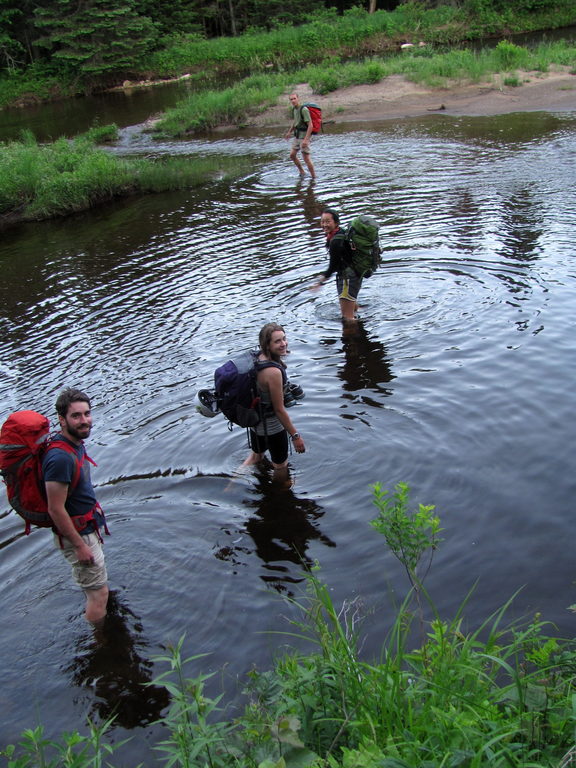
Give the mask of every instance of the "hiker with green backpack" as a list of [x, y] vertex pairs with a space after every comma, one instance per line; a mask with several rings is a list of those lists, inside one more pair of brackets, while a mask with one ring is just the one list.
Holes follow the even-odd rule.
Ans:
[[298, 93], [292, 93], [289, 98], [292, 109], [293, 120], [284, 137], [287, 141], [293, 135], [290, 157], [298, 169], [300, 176], [304, 176], [305, 172], [297, 153], [300, 152], [312, 178], [315, 179], [316, 175], [310, 152], [310, 144], [311, 136], [319, 131], [318, 124], [315, 124], [311, 110], [321, 115], [321, 110], [315, 105], [300, 104]]
[[341, 228], [339, 214], [332, 209], [325, 209], [321, 216], [321, 226], [326, 236], [326, 247], [329, 253], [329, 263], [327, 269], [320, 273], [312, 289], [317, 291], [332, 274], [336, 273], [336, 281], [342, 319], [347, 322], [355, 320], [358, 307], [357, 298], [364, 278], [370, 276], [380, 263], [379, 226], [373, 217], [365, 215], [357, 216], [347, 228]]

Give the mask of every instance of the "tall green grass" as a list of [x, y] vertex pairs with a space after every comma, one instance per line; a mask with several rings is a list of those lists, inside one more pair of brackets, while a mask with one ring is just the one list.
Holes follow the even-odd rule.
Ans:
[[341, 64], [337, 67], [310, 66], [297, 74], [308, 82], [316, 93], [326, 94], [340, 87], [377, 82], [391, 75], [402, 75], [411, 81], [433, 87], [445, 87], [455, 82], [477, 82], [488, 79], [494, 74], [514, 69], [531, 70], [546, 72], [555, 66], [574, 68], [576, 64], [576, 45], [568, 42], [543, 43], [533, 48], [529, 48], [501, 40], [494, 48], [477, 51], [470, 49], [459, 49], [438, 53], [430, 48], [418, 48], [410, 49], [400, 55], [383, 59], [374, 58], [360, 63]]
[[[163, 76], [172, 76], [188, 71], [210, 67], [221, 73], [253, 73], [270, 69], [292, 69], [306, 62], [324, 58], [329, 51], [356, 51], [362, 41], [375, 35], [392, 36], [400, 30], [406, 30], [415, 20], [399, 17], [400, 21], [394, 22], [394, 14], [383, 11], [370, 15], [360, 9], [354, 9], [339, 17], [335, 9], [327, 9], [314, 15], [308, 22], [296, 27], [283, 26], [269, 32], [252, 31], [237, 38], [220, 38], [205, 40], [197, 36], [178, 37], [163, 50], [158, 52], [147, 60], [147, 69]], [[419, 16], [425, 15], [429, 18], [436, 17], [436, 13], [421, 9]]]
[[288, 80], [287, 76], [277, 75], [256, 75], [245, 79], [236, 85], [222, 90], [212, 90], [200, 92], [179, 103], [176, 107], [166, 111], [154, 128], [154, 132], [166, 135], [177, 136], [209, 129], [221, 124], [241, 124], [247, 121], [251, 113], [275, 104], [282, 93]]
[[17, 221], [40, 220], [85, 210], [120, 196], [165, 191], [204, 184], [213, 174], [236, 175], [248, 162], [241, 157], [223, 161], [219, 158], [196, 159], [179, 157], [154, 160], [121, 158], [96, 147], [94, 140], [108, 140], [118, 134], [114, 126], [103, 126], [73, 140], [61, 139], [51, 144], [40, 145], [30, 133], [25, 134], [22, 141], [0, 145], [0, 225]]
[[147, 58], [143, 73], [168, 77], [199, 70], [205, 74], [207, 69], [237, 75], [270, 70], [292, 70], [308, 63], [315, 63], [336, 56], [348, 57], [386, 50], [394, 50], [400, 41], [451, 44], [482, 38], [489, 34], [508, 33], [558, 27], [576, 23], [576, 7], [568, 0], [560, 0], [546, 8], [519, 13], [517, 9], [512, 13], [503, 8], [497, 14], [477, 3], [475, 9], [445, 3], [432, 8], [423, 3], [402, 3], [393, 11], [380, 10], [370, 15], [361, 7], [352, 8], [339, 16], [334, 8], [321, 10], [308, 17], [306, 22], [296, 27], [282, 26], [269, 32], [252, 31], [237, 38], [219, 38], [206, 40], [197, 35], [177, 36], [160, 51]]
[[[412, 588], [403, 603], [390, 609], [390, 627], [376, 659], [366, 659], [362, 653], [363, 614], [359, 603], [347, 601], [338, 608], [316, 569], [306, 575], [306, 589], [300, 597], [287, 599], [299, 613], [290, 630], [280, 635], [288, 645], [292, 636], [305, 651], [284, 651], [269, 671], [251, 670], [244, 691], [244, 709], [234, 717], [227, 716], [221, 696], [211, 697], [205, 688], [209, 676], [198, 671], [202, 656], [182, 657], [184, 636], [154, 661], [166, 668], [150, 685], [165, 685], [171, 696], [170, 709], [161, 720], [165, 735], [153, 748], [167, 767], [208, 768], [488, 768], [569, 768], [576, 753], [576, 642], [549, 635], [550, 628], [538, 616], [525, 620], [506, 621], [512, 599], [473, 629], [466, 629], [467, 595], [452, 619], [442, 619], [423, 586], [429, 556], [438, 545], [439, 519], [429, 504], [411, 512], [407, 486], [399, 484], [391, 496], [375, 485], [373, 500], [378, 511], [372, 526], [380, 532], [411, 578]], [[114, 746], [103, 738], [111, 725], [108, 721], [99, 728], [90, 723], [88, 736], [67, 735], [57, 742], [45, 740], [41, 727], [24, 732], [20, 745], [4, 748], [9, 768], [113, 766]], [[424, 634], [414, 630], [415, 614], [411, 607], [414, 588], [425, 598], [427, 615]]]

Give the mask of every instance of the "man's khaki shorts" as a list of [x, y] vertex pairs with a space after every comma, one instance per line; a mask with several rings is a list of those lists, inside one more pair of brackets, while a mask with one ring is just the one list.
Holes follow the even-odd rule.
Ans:
[[94, 559], [94, 563], [90, 565], [85, 565], [78, 562], [75, 551], [68, 539], [54, 535], [55, 545], [63, 554], [72, 567], [73, 575], [76, 582], [83, 590], [89, 590], [98, 589], [106, 585], [108, 580], [102, 543], [97, 533], [90, 533], [83, 536], [83, 538], [90, 548]]
[[307, 147], [302, 147], [303, 138], [294, 138], [292, 144], [292, 150], [300, 151], [304, 154], [310, 154], [310, 143], [308, 143]]

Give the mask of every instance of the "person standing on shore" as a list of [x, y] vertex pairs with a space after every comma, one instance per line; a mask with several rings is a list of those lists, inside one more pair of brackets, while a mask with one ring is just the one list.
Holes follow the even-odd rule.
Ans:
[[91, 403], [87, 395], [77, 389], [65, 388], [56, 400], [56, 409], [61, 430], [52, 440], [56, 445], [46, 451], [42, 465], [49, 514], [52, 519], [55, 543], [72, 567], [75, 580], [85, 593], [86, 599], [85, 618], [97, 627], [106, 616], [109, 592], [101, 531], [108, 533], [103, 512], [96, 498], [90, 475], [89, 461], [83, 442], [90, 434], [92, 427]]
[[362, 279], [351, 266], [351, 255], [344, 231], [340, 226], [340, 218], [338, 213], [331, 209], [326, 209], [321, 215], [321, 226], [326, 236], [326, 247], [329, 253], [329, 263], [327, 269], [319, 274], [316, 283], [312, 285], [312, 290], [318, 290], [332, 274], [336, 273], [336, 282], [342, 319], [347, 323], [355, 320], [358, 306], [357, 299], [362, 283]]
[[296, 166], [301, 176], [305, 176], [305, 172], [297, 153], [301, 152], [304, 161], [307, 167], [312, 179], [316, 179], [315, 169], [311, 158], [310, 143], [313, 127], [313, 125], [308, 107], [300, 104], [298, 93], [292, 93], [289, 98], [293, 114], [293, 120], [284, 137], [287, 141], [293, 135], [293, 140], [290, 154], [290, 158]]

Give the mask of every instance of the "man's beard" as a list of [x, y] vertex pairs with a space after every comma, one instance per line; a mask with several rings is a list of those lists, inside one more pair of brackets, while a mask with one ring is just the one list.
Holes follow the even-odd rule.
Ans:
[[91, 431], [91, 424], [81, 430], [75, 428], [67, 424], [67, 429], [69, 434], [74, 438], [78, 440], [83, 440], [89, 436]]

